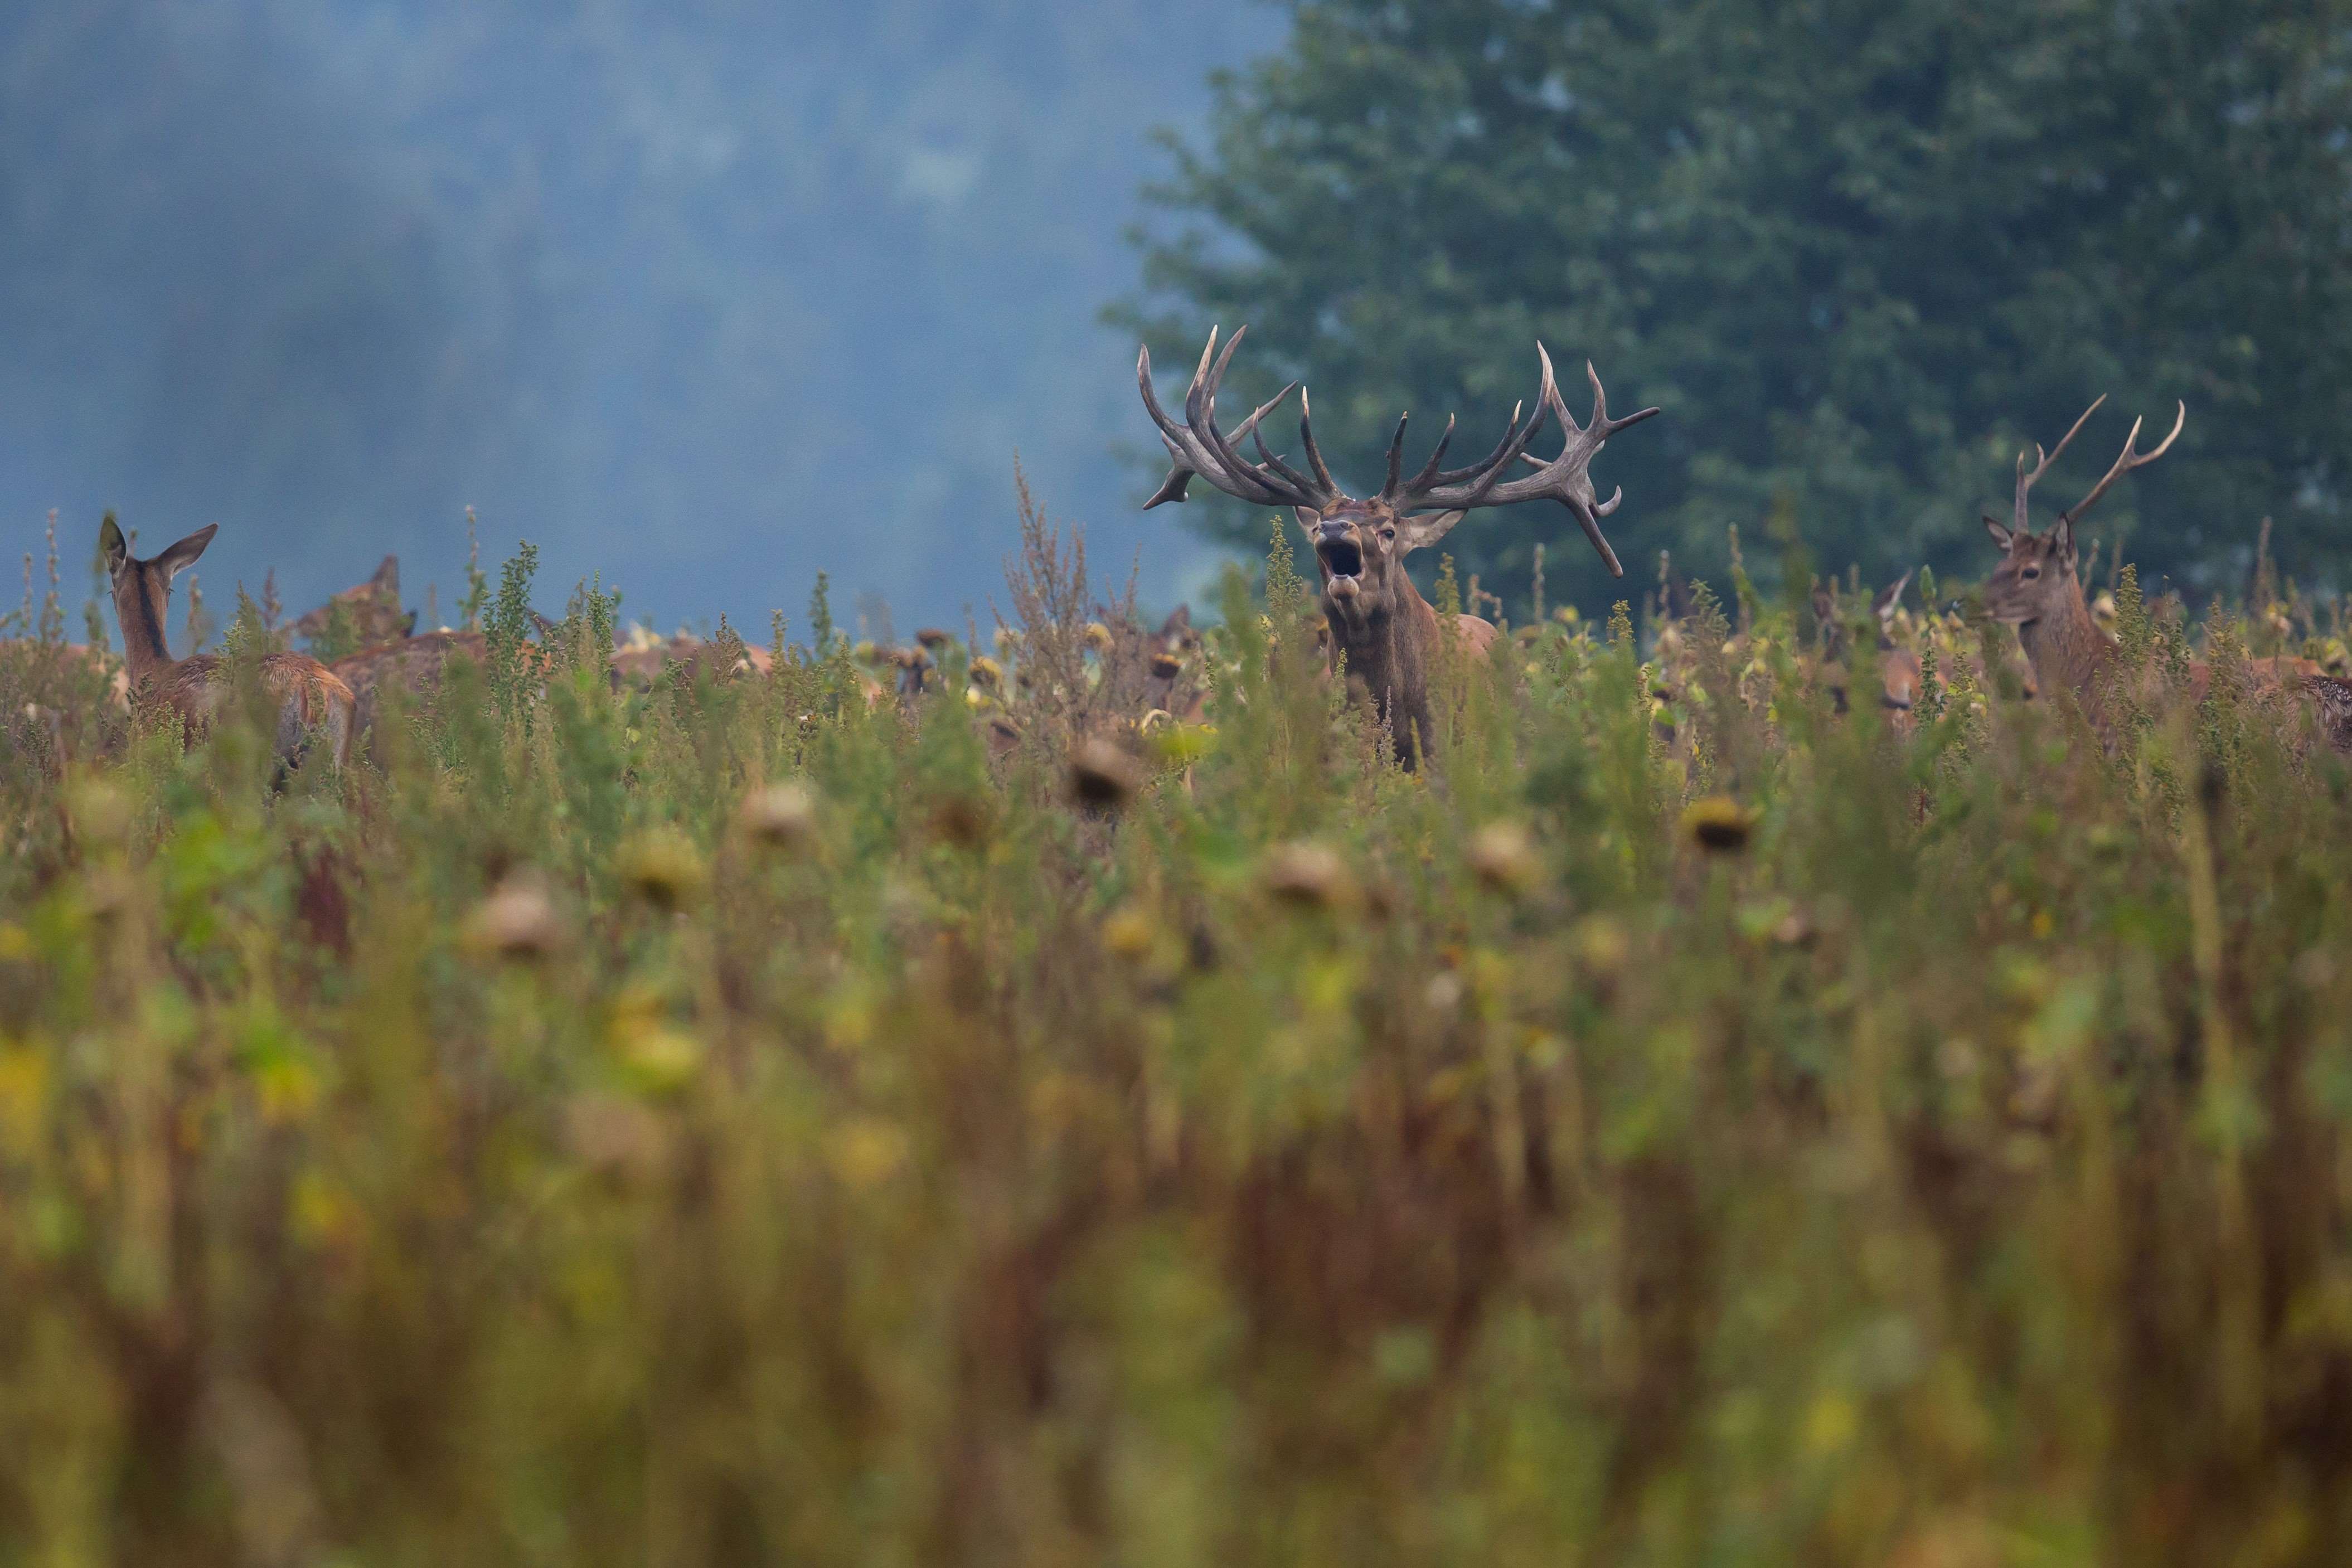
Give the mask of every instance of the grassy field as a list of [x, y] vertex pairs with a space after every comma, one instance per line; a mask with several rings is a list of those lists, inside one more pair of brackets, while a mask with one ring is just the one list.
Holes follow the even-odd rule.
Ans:
[[[764, 1563], [2264, 1565], [2345, 1561], [2352, 1489], [2352, 770], [2230, 674], [2250, 643], [2330, 635], [2304, 605], [2189, 628], [2118, 580], [2117, 632], [2160, 695], [2196, 646], [2218, 669], [2206, 703], [2146, 701], [2107, 747], [2065, 704], [2005, 696], [1996, 639], [1950, 616], [1904, 622], [1931, 666], [1916, 725], [1834, 706], [1805, 664], [1808, 610], [1738, 590], [1670, 624], [1529, 615], [1486, 664], [1454, 668], [1433, 767], [1402, 774], [1319, 677], [1310, 605], [1279, 551], [1256, 595], [1237, 575], [1186, 673], [1213, 688], [1203, 726], [1142, 715], [1143, 633], [1037, 530], [986, 666], [945, 645], [925, 695], [874, 705], [849, 640], [824, 621], [776, 632], [770, 674], [609, 690], [610, 603], [589, 595], [531, 652], [521, 562], [478, 609], [492, 651], [421, 708], [390, 705], [366, 762], [339, 779], [313, 761], [273, 789], [265, 722], [225, 722], [198, 747], [117, 715], [36, 605], [0, 659], [12, 739], [0, 784], [0, 1565]], [[1121, 737], [1133, 766], [1069, 766], [1085, 734]]]

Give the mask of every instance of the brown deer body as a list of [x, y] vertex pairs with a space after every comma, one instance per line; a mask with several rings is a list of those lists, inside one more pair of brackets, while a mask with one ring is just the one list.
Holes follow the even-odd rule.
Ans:
[[[1181, 425], [1164, 413], [1154, 391], [1148, 350], [1138, 360], [1140, 396], [1171, 458], [1172, 470], [1145, 508], [1183, 499], [1193, 476], [1248, 503], [1291, 507], [1316, 553], [1333, 667], [1343, 672], [1351, 695], [1391, 729], [1400, 762], [1412, 768], [1433, 734], [1429, 676], [1449, 645], [1482, 655], [1496, 630], [1478, 616], [1462, 615], [1446, 624], [1421, 595], [1402, 564], [1412, 551], [1435, 543], [1470, 510], [1548, 498], [1567, 507], [1613, 576], [1623, 572], [1599, 524], [1621, 504], [1622, 490], [1602, 503], [1592, 486], [1588, 467], [1610, 436], [1660, 412], [1653, 407], [1612, 421], [1598, 375], [1587, 365], [1595, 400], [1591, 422], [1579, 426], [1560, 398], [1549, 354], [1538, 344], [1542, 380], [1533, 413], [1519, 405], [1500, 444], [1483, 460], [1453, 471], [1440, 467], [1454, 427], [1451, 419], [1426, 465], [1408, 478], [1402, 469], [1403, 419], [1389, 446], [1386, 485], [1370, 498], [1350, 497], [1338, 487], [1316, 444], [1307, 394], [1301, 390], [1300, 439], [1309, 472], [1302, 473], [1266, 449], [1259, 426], [1297, 385], [1286, 386], [1228, 435], [1216, 424], [1214, 398], [1245, 328], [1219, 352], [1213, 329], [1186, 394]], [[1557, 417], [1567, 443], [1559, 456], [1544, 461], [1527, 451], [1549, 417]], [[1254, 439], [1260, 462], [1249, 463], [1236, 448], [1242, 439]], [[1512, 480], [1503, 476], [1522, 462], [1537, 471]]]
[[[109, 571], [133, 705], [145, 710], [176, 713], [192, 740], [205, 729], [230, 693], [229, 669], [222, 660], [206, 654], [174, 661], [163, 632], [173, 580], [198, 558], [216, 531], [216, 525], [202, 528], [146, 561], [131, 557], [124, 537], [110, 513], [102, 523], [100, 541]], [[298, 763], [312, 734], [323, 735], [339, 768], [348, 763], [355, 701], [348, 686], [324, 666], [306, 655], [274, 652], [260, 659], [260, 679], [277, 709], [276, 750], [282, 762]]]
[[488, 660], [487, 639], [478, 632], [439, 631], [379, 643], [335, 660], [328, 668], [354, 694], [354, 731], [364, 735], [372, 727], [381, 693], [387, 685], [399, 687], [413, 696], [428, 697], [439, 689], [448, 660], [464, 656], [486, 666]]
[[[2096, 622], [2086, 603], [2078, 577], [2074, 526], [2121, 476], [2162, 456], [2179, 437], [2186, 421], [2182, 404], [2170, 434], [2148, 454], [2136, 450], [2141, 423], [2136, 420], [2120, 456], [2084, 499], [2062, 514], [2048, 531], [2036, 535], [2029, 527], [2029, 492], [2104, 401], [2104, 397], [2092, 404], [2053, 450], [2035, 449], [2036, 465], [2029, 474], [2022, 452], [2018, 460], [2012, 526], [1985, 516], [1986, 528], [2004, 555], [1986, 584], [1986, 611], [1994, 620], [2014, 626], [2041, 694], [2072, 693], [2094, 725], [2105, 730], [2120, 649]], [[2255, 679], [2263, 686], [2299, 692], [2313, 703], [2322, 729], [2336, 748], [2352, 751], [2352, 684], [2326, 674], [2309, 660], [2280, 658], [2252, 661]], [[2200, 661], [2191, 664], [2189, 696], [2200, 701], [2210, 685], [2210, 669]]]

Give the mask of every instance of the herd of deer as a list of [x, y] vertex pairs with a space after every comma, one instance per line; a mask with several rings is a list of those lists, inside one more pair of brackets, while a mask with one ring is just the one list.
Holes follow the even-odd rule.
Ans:
[[[1399, 757], [1410, 767], [1430, 724], [1428, 673], [1444, 637], [1482, 653], [1497, 634], [1490, 622], [1467, 614], [1444, 626], [1402, 568], [1405, 556], [1441, 539], [1468, 511], [1549, 498], [1566, 506], [1612, 576], [1624, 573], [1600, 525], [1621, 503], [1622, 488], [1600, 502], [1588, 471], [1609, 437], [1659, 413], [1652, 407], [1612, 420], [1598, 372], [1587, 364], [1595, 403], [1590, 423], [1578, 424], [1560, 398], [1549, 356], [1539, 344], [1540, 386], [1533, 410], [1520, 404], [1498, 445], [1481, 461], [1450, 471], [1441, 466], [1454, 427], [1451, 419], [1426, 465], [1408, 478], [1402, 470], [1403, 420], [1389, 445], [1386, 481], [1378, 495], [1359, 500], [1337, 487], [1317, 446], [1305, 390], [1291, 382], [1227, 434], [1215, 421], [1216, 393], [1244, 332], [1236, 331], [1220, 354], [1213, 329], [1185, 396], [1182, 424], [1167, 415], [1155, 394], [1148, 350], [1137, 361], [1141, 397], [1173, 465], [1147, 507], [1183, 499], [1193, 476], [1254, 506], [1289, 506], [1315, 548], [1335, 669], [1343, 672], [1351, 693], [1396, 735]], [[2012, 524], [1984, 518], [2002, 555], [1985, 591], [1989, 615], [2016, 628], [2039, 692], [2070, 692], [2103, 728], [2120, 670], [2116, 644], [2094, 621], [2078, 578], [2074, 525], [2123, 476], [2160, 457], [2181, 434], [2185, 403], [2166, 440], [2143, 455], [2136, 421], [2120, 455], [2088, 494], [2040, 535], [2029, 528], [2029, 493], [2104, 402], [2101, 397], [2050, 452], [2037, 446], [2033, 469], [2018, 458]], [[2352, 752], [2352, 682], [2302, 658], [2256, 660], [2256, 682], [2305, 695], [2332, 744]], [[1300, 392], [1299, 439], [1309, 472], [1304, 474], [1266, 447], [1260, 425], [1296, 389]], [[1921, 674], [1918, 662], [1882, 637], [1886, 706], [1907, 708]], [[1544, 461], [1527, 450], [1549, 417], [1558, 420], [1565, 444], [1558, 456]], [[2192, 666], [2192, 695], [2202, 696], [2210, 672]], [[1876, 605], [1883, 627], [1901, 582]], [[1251, 463], [1237, 447], [1249, 440], [1259, 460]], [[1506, 478], [1522, 462], [1536, 472]]]
[[[1538, 345], [1540, 381], [1533, 408], [1519, 404], [1497, 445], [1467, 466], [1444, 468], [1453, 421], [1418, 471], [1404, 471], [1402, 418], [1388, 448], [1385, 482], [1376, 495], [1358, 499], [1338, 486], [1317, 444], [1306, 391], [1291, 382], [1227, 434], [1216, 421], [1217, 392], [1244, 333], [1237, 330], [1220, 351], [1213, 329], [1185, 394], [1181, 424], [1164, 411], [1155, 392], [1148, 350], [1138, 358], [1138, 385], [1173, 466], [1146, 507], [1184, 499], [1194, 476], [1251, 505], [1289, 507], [1312, 543], [1332, 672], [1393, 737], [1399, 761], [1411, 768], [1431, 727], [1431, 671], [1447, 644], [1482, 654], [1498, 634], [1493, 622], [1465, 613], [1444, 624], [1404, 570], [1408, 555], [1436, 543], [1470, 511], [1549, 499], [1566, 507], [1612, 576], [1624, 573], [1600, 525], [1622, 501], [1622, 488], [1601, 501], [1589, 469], [1609, 438], [1660, 413], [1654, 407], [1612, 418], [1599, 375], [1588, 363], [1594, 412], [1580, 425], [1563, 402], [1549, 354]], [[2099, 400], [2053, 449], [2018, 459], [2012, 522], [1984, 519], [2001, 555], [1984, 592], [1988, 615], [2015, 628], [2038, 691], [2072, 693], [2095, 723], [2103, 723], [2120, 671], [2116, 644], [2093, 618], [2077, 575], [2076, 523], [2124, 476], [2161, 457], [2182, 433], [2185, 404], [2165, 441], [2141, 454], [2137, 422], [2106, 476], [2042, 533], [2029, 528], [2029, 494], [2105, 400]], [[339, 617], [359, 650], [328, 663], [289, 650], [265, 653], [258, 674], [276, 709], [278, 752], [289, 763], [322, 742], [340, 767], [370, 721], [377, 691], [390, 685], [429, 694], [452, 657], [485, 658], [486, 639], [473, 631], [415, 631], [415, 616], [400, 605], [396, 561], [388, 557], [373, 577], [290, 628], [315, 639]], [[127, 700], [179, 716], [190, 735], [201, 734], [229, 692], [228, 666], [217, 655], [171, 656], [163, 627], [174, 579], [200, 557], [217, 529], [207, 526], [141, 560], [110, 515], [100, 534], [123, 646]], [[2256, 682], [2305, 695], [2334, 745], [2352, 751], [2352, 683], [2301, 658], [2256, 660]], [[646, 684], [669, 665], [709, 666], [719, 644], [638, 634], [610, 654], [613, 682]], [[1903, 582], [1877, 599], [1885, 706], [1906, 710], [1918, 691], [1920, 664], [1885, 632]], [[1267, 448], [1261, 424], [1297, 389], [1304, 472]], [[1152, 682], [1173, 688], [1191, 629], [1171, 621], [1150, 655]], [[900, 691], [920, 691], [929, 658], [915, 649], [894, 656]], [[1558, 420], [1564, 445], [1548, 460], [1528, 450], [1549, 420]], [[766, 670], [770, 655], [732, 643], [735, 669]], [[1830, 639], [1841, 636], [1832, 599], [1817, 595], [1816, 607]], [[2193, 666], [2192, 695], [2201, 696], [2209, 674]], [[989, 679], [995, 664], [976, 659], [975, 679]], [[869, 700], [883, 700], [887, 688], [869, 680]]]
[[[416, 612], [402, 608], [397, 559], [387, 555], [371, 578], [270, 634], [276, 644], [298, 639], [350, 645], [354, 651], [324, 660], [275, 645], [258, 659], [258, 680], [276, 711], [276, 747], [280, 761], [292, 764], [323, 743], [339, 767], [348, 764], [353, 742], [370, 729], [380, 692], [396, 686], [415, 696], [430, 696], [456, 656], [488, 663], [488, 641], [481, 632], [442, 629], [418, 633]], [[119, 666], [93, 650], [68, 643], [61, 653], [110, 676], [109, 693], [114, 704], [178, 717], [191, 740], [205, 730], [232, 692], [231, 667], [220, 655], [171, 656], [164, 628], [174, 581], [203, 554], [218, 529], [207, 525], [146, 559], [136, 558], [110, 514], [101, 524], [100, 540], [124, 650]], [[613, 686], [645, 686], [673, 665], [693, 673], [764, 672], [772, 663], [767, 651], [734, 643], [731, 670], [719, 670], [719, 645], [683, 632], [665, 639], [639, 627], [609, 653], [608, 671]], [[61, 746], [61, 714], [28, 706], [26, 717], [48, 736], [52, 754]], [[542, 633], [551, 624], [534, 616]]]

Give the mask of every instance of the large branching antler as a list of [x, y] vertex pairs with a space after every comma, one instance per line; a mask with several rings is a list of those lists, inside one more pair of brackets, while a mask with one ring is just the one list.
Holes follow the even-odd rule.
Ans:
[[[1502, 444], [1482, 463], [1447, 474], [1436, 471], [1447, 442], [1442, 438], [1437, 453], [1412, 481], [1400, 485], [1397, 478], [1397, 445], [1391, 447], [1390, 486], [1382, 494], [1399, 512], [1508, 506], [1538, 499], [1557, 500], [1572, 513], [1612, 576], [1623, 576], [1622, 567], [1599, 525], [1622, 503], [1622, 486], [1605, 503], [1599, 499], [1588, 472], [1591, 463], [1612, 435], [1661, 412], [1654, 406], [1614, 420], [1607, 413], [1605, 390], [1590, 361], [1587, 369], [1594, 397], [1592, 415], [1580, 425], [1564, 404], [1548, 350], [1538, 342], [1541, 382], [1537, 406], [1522, 428], [1517, 407]], [[1558, 420], [1567, 441], [1560, 454], [1548, 462], [1525, 451], [1549, 414]], [[1500, 476], [1517, 461], [1535, 467], [1537, 473], [1508, 481]]]
[[2179, 402], [2175, 426], [2158, 448], [2145, 454], [2136, 453], [2137, 441], [2142, 427], [2142, 420], [2136, 419], [2121, 454], [2106, 474], [2078, 504], [2060, 514], [2059, 523], [2069, 528], [2096, 503], [2119, 477], [2162, 456], [2177, 440], [2185, 425], [2185, 402]]
[[[1622, 567], [1599, 526], [1622, 502], [1622, 487], [1602, 503], [1591, 482], [1589, 465], [1611, 436], [1661, 412], [1654, 406], [1612, 420], [1597, 371], [1587, 362], [1595, 402], [1590, 421], [1580, 425], [1564, 405], [1549, 353], [1538, 342], [1541, 382], [1534, 411], [1517, 405], [1500, 444], [1482, 460], [1451, 471], [1441, 466], [1456, 425], [1451, 417], [1427, 463], [1408, 479], [1402, 471], [1406, 419], [1401, 418], [1388, 451], [1386, 482], [1378, 497], [1398, 515], [1506, 506], [1552, 498], [1570, 509], [1612, 575], [1622, 577]], [[1144, 402], [1168, 449], [1172, 470], [1145, 507], [1186, 499], [1190, 480], [1199, 476], [1224, 493], [1255, 505], [1287, 505], [1324, 513], [1344, 499], [1315, 441], [1307, 396], [1301, 392], [1300, 435], [1310, 473], [1302, 474], [1266, 448], [1258, 426], [1297, 387], [1293, 382], [1252, 413], [1229, 437], [1216, 426], [1213, 403], [1224, 372], [1246, 330], [1244, 327], [1217, 352], [1217, 331], [1213, 329], [1185, 399], [1185, 422], [1180, 425], [1163, 412], [1153, 387], [1148, 347], [1139, 356], [1138, 378]], [[1567, 441], [1559, 455], [1546, 461], [1526, 451], [1548, 416], [1557, 416]], [[1250, 464], [1235, 449], [1244, 438], [1252, 441], [1261, 461]], [[1511, 481], [1502, 476], [1522, 460], [1538, 472]]]
[[[1219, 354], [1213, 327], [1186, 395], [1184, 424], [1179, 425], [1165, 413], [1155, 394], [1148, 346], [1139, 354], [1138, 379], [1144, 404], [1160, 434], [1172, 465], [1171, 473], [1146, 505], [1146, 510], [1169, 501], [1184, 502], [1190, 480], [1198, 475], [1226, 494], [1255, 505], [1286, 505], [1323, 511], [1341, 497], [1314, 444], [1303, 393], [1301, 430], [1315, 478], [1301, 475], [1266, 450], [1257, 432], [1261, 423], [1297, 385], [1289, 382], [1228, 436], [1216, 425], [1214, 402], [1223, 374], [1247, 329], [1238, 329]], [[1234, 448], [1240, 440], [1254, 439], [1263, 462], [1251, 465]]]

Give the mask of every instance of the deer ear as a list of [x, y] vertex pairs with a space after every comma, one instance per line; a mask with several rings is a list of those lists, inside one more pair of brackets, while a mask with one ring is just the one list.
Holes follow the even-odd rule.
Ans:
[[1827, 587], [1817, 581], [1811, 590], [1811, 604], [1817, 620], [1826, 624], [1835, 619], [1835, 601]]
[[1899, 604], [1911, 574], [1908, 570], [1878, 594], [1872, 604], [1874, 616], [1883, 621], [1888, 617]]
[[2062, 515], [2054, 526], [2050, 536], [2059, 556], [2070, 563], [2074, 560], [2076, 555], [2075, 543], [2072, 520]]
[[110, 577], [119, 574], [128, 560], [127, 543], [113, 514], [110, 511], [103, 517], [100, 537], [100, 544]]
[[1304, 507], [1294, 507], [1292, 510], [1297, 520], [1311, 539], [1321, 521], [1321, 514], [1311, 508]]
[[1988, 531], [1998, 547], [2006, 552], [2011, 549], [2015, 536], [2012, 530], [1987, 513], [1982, 518]]
[[398, 563], [395, 556], [387, 555], [378, 568], [370, 581], [370, 586], [379, 591], [396, 593], [398, 589]]
[[1399, 519], [1398, 547], [1401, 555], [1438, 542], [1466, 515], [1466, 511], [1458, 509]]
[[199, 558], [217, 532], [217, 524], [206, 526], [173, 543], [157, 557], [155, 563], [164, 569], [167, 584]]

